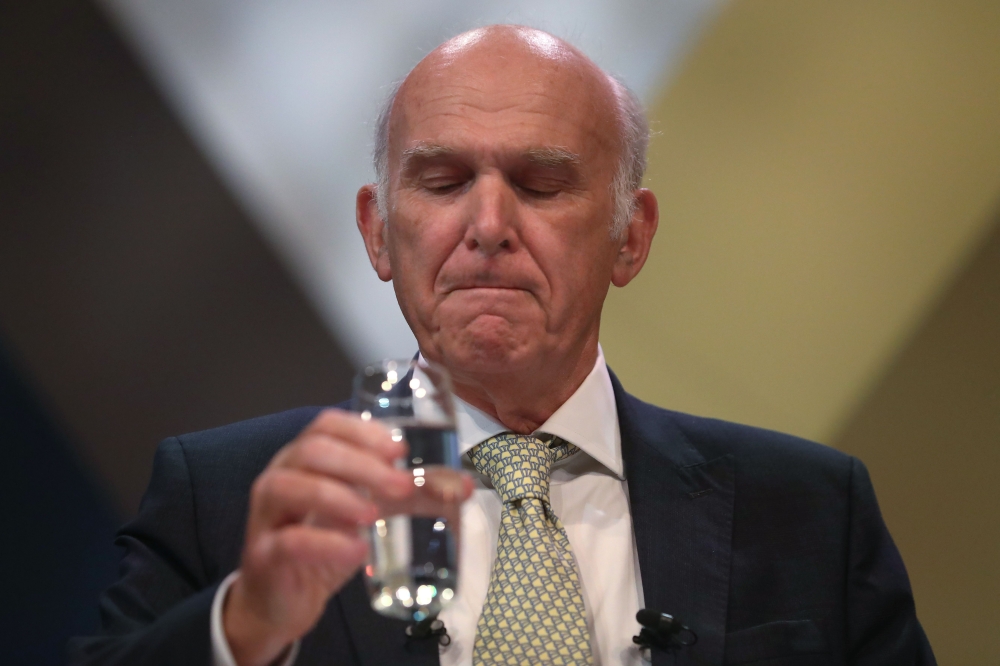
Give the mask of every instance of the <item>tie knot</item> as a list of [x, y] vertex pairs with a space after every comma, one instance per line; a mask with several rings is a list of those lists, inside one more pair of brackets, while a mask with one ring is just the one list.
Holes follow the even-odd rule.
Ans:
[[555, 437], [550, 444], [535, 436], [506, 432], [490, 438], [473, 448], [470, 453], [471, 460], [478, 471], [488, 477], [504, 503], [527, 498], [536, 498], [549, 503], [549, 483], [552, 464], [576, 452], [577, 447]]

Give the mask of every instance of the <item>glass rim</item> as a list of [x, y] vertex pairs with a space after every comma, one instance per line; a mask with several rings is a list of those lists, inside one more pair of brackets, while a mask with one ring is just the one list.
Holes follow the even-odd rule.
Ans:
[[[444, 397], [442, 406], [446, 415], [445, 420], [450, 423], [455, 421], [454, 394], [450, 371], [443, 365], [420, 356], [407, 358], [386, 358], [368, 363], [356, 372], [352, 388], [351, 409], [362, 413], [361, 404], [379, 403], [380, 408], [386, 409], [392, 405], [405, 406], [428, 399], [438, 401]], [[400, 383], [409, 376], [417, 369], [429, 380], [425, 386], [418, 389], [411, 384], [415, 394], [393, 395]], [[366, 387], [366, 381], [370, 382], [378, 376], [386, 376], [387, 385], [384, 381], [380, 388], [370, 384]]]

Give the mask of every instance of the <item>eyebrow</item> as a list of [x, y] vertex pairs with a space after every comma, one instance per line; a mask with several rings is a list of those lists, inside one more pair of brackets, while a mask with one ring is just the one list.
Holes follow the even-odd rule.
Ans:
[[[557, 147], [540, 147], [527, 149], [521, 154], [530, 162], [543, 167], [579, 166], [582, 162], [580, 156], [565, 148], [556, 146]], [[457, 151], [452, 148], [438, 144], [421, 143], [402, 151], [401, 164], [404, 171], [416, 161], [427, 160], [454, 155]]]
[[403, 151], [401, 159], [404, 168], [408, 164], [416, 160], [423, 159], [431, 159], [444, 156], [453, 155], [456, 151], [448, 147], [436, 144], [422, 143]]
[[544, 167], [558, 167], [567, 165], [578, 166], [582, 163], [579, 156], [566, 148], [558, 147], [542, 147], [527, 150], [525, 154], [529, 161]]

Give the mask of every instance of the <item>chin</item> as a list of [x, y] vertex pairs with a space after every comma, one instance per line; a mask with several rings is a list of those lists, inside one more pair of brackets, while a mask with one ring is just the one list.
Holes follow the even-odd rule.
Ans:
[[533, 338], [528, 331], [520, 331], [504, 322], [490, 322], [480, 318], [449, 335], [447, 331], [441, 331], [436, 346], [440, 351], [446, 366], [459, 374], [481, 375], [486, 374], [503, 374], [515, 372], [530, 361], [534, 345], [529, 342]]

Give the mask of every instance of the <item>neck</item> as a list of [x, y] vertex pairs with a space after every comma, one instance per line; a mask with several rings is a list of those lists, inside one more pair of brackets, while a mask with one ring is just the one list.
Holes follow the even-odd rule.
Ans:
[[560, 407], [573, 395], [594, 368], [598, 353], [596, 337], [592, 343], [585, 346], [582, 351], [557, 359], [547, 358], [536, 367], [515, 372], [480, 375], [453, 372], [455, 394], [468, 403], [488, 414], [512, 431], [521, 434], [528, 434], [536, 430]]

